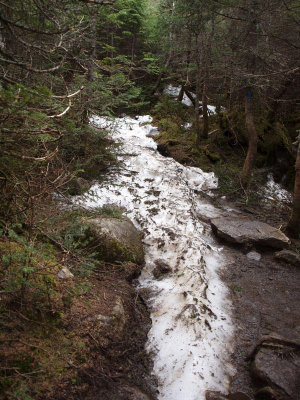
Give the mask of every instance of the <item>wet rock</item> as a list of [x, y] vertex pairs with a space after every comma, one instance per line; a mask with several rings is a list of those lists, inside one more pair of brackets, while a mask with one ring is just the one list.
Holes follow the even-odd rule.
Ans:
[[156, 266], [153, 271], [153, 276], [157, 279], [161, 278], [164, 275], [170, 272], [172, 272], [172, 268], [165, 262], [163, 260], [159, 259], [160, 260], [156, 260], [155, 263]]
[[287, 400], [296, 399], [299, 388], [296, 384], [300, 382], [300, 359], [291, 349], [285, 348], [282, 344], [281, 346], [272, 348], [268, 347], [261, 347], [255, 356], [251, 369], [251, 373], [253, 378], [256, 383], [263, 388], [269, 387], [271, 389], [269, 392], [269, 397], [261, 397], [262, 393], [257, 392], [257, 399], [272, 399], [271, 394], [274, 399]]
[[128, 218], [123, 216], [119, 218], [115, 218], [110, 216], [100, 216], [102, 217], [91, 219], [85, 219], [84, 222], [88, 225], [89, 229], [86, 235], [90, 238], [90, 246], [94, 252], [98, 254], [100, 259], [111, 262], [120, 261], [127, 261], [142, 265], [144, 262], [144, 252], [142, 242], [142, 235]]
[[66, 280], [73, 279], [74, 277], [74, 276], [67, 267], [62, 268], [59, 272], [58, 271], [57, 277], [62, 280]]
[[300, 254], [297, 253], [289, 250], [283, 250], [276, 253], [275, 254], [275, 258], [281, 261], [300, 267]]
[[269, 246], [275, 248], [283, 248], [289, 246], [290, 240], [281, 231], [265, 223], [256, 220], [252, 220], [241, 216], [233, 217], [228, 216], [211, 219], [211, 224], [213, 232], [219, 237], [230, 243], [239, 244], [254, 244], [254, 243], [265, 246]]
[[257, 252], [253, 251], [252, 251], [248, 253], [247, 253], [246, 257], [250, 260], [256, 261], [260, 261], [261, 257], [261, 254]]

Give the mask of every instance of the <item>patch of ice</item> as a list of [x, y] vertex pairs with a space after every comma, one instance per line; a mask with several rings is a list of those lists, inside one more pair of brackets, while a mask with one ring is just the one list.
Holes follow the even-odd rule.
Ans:
[[[153, 139], [146, 136], [154, 128], [150, 123], [152, 118], [145, 116], [134, 119], [128, 117], [116, 119], [110, 132], [110, 136], [121, 143], [119, 157], [124, 165], [118, 172], [107, 177], [107, 181], [93, 186], [90, 195], [75, 198], [74, 202], [93, 207], [111, 204], [125, 207], [128, 211], [128, 215], [138, 228], [144, 230], [144, 245], [146, 257], [146, 264], [139, 281], [139, 287], [149, 289], [151, 294], [149, 305], [151, 311], [152, 327], [149, 333], [147, 347], [154, 360], [154, 372], [159, 382], [159, 400], [205, 400], [205, 390], [226, 391], [233, 371], [229, 360], [232, 349], [233, 326], [230, 317], [230, 305], [227, 299], [227, 290], [218, 276], [218, 270], [223, 264], [221, 249], [214, 240], [209, 227], [197, 218], [197, 210], [205, 208], [213, 215], [215, 209], [200, 198], [199, 191], [208, 191], [217, 187], [217, 178], [211, 173], [205, 173], [200, 169], [192, 167], [184, 167], [172, 159], [161, 156], [156, 150], [156, 145]], [[152, 273], [157, 259], [162, 259], [172, 268], [172, 272], [160, 280], [155, 280]], [[107, 122], [105, 118], [94, 118], [93, 123], [103, 124]]]

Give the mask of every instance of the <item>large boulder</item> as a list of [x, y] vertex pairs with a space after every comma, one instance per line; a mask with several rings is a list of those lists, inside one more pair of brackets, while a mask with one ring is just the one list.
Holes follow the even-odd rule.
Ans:
[[288, 246], [290, 242], [289, 238], [283, 234], [280, 230], [260, 221], [254, 220], [250, 220], [249, 218], [241, 216], [226, 216], [212, 219], [211, 224], [213, 232], [219, 237], [231, 243], [238, 244], [257, 244], [265, 246], [269, 246], [275, 248], [283, 248]]
[[84, 220], [84, 222], [88, 227], [86, 234], [89, 240], [89, 246], [97, 255], [100, 260], [104, 260], [110, 262], [114, 262], [118, 261], [123, 262], [132, 262], [141, 265], [144, 263], [144, 254], [142, 242], [142, 234], [137, 230], [133, 224], [127, 217], [123, 216], [117, 218], [107, 215], [96, 218], [89, 218]]

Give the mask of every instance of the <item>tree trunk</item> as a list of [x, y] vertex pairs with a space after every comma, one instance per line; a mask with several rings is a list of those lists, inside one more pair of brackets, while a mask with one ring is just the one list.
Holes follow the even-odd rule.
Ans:
[[184, 91], [187, 96], [195, 108], [195, 99], [189, 91], [185, 88], [185, 89]]
[[255, 159], [257, 152], [257, 148], [258, 138], [251, 107], [251, 100], [250, 96], [245, 96], [245, 121], [248, 137], [248, 149], [246, 158], [244, 163], [243, 168], [241, 175], [241, 183], [244, 188], [246, 188], [249, 182], [252, 169], [254, 165]]
[[298, 146], [296, 162], [295, 166], [296, 172], [294, 191], [293, 210], [291, 219], [287, 227], [287, 230], [290, 235], [296, 238], [299, 238], [300, 234], [300, 137], [298, 140]]
[[202, 105], [203, 123], [203, 133], [202, 135], [204, 139], [207, 139], [208, 137], [209, 126], [208, 115], [207, 99], [207, 95], [206, 76], [204, 79], [202, 97]]
[[183, 100], [184, 92], [184, 85], [182, 85], [179, 93], [177, 99], [177, 101], [181, 102]]
[[201, 82], [201, 75], [199, 69], [199, 67], [197, 73], [196, 91], [196, 95], [194, 107], [194, 123], [196, 135], [196, 145], [198, 149], [200, 147], [201, 135], [200, 124], [199, 105], [200, 98]]

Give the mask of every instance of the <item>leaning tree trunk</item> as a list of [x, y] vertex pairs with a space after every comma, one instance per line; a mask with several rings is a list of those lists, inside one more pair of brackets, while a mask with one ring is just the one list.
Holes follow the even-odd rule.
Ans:
[[245, 97], [245, 121], [248, 137], [248, 149], [246, 158], [243, 167], [241, 175], [241, 183], [244, 189], [246, 188], [249, 182], [251, 174], [252, 168], [253, 168], [257, 152], [258, 137], [251, 108], [251, 98], [249, 95]]
[[298, 137], [298, 146], [296, 162], [295, 166], [296, 172], [294, 191], [293, 210], [291, 219], [287, 227], [287, 230], [290, 235], [296, 238], [299, 238], [300, 234], [300, 134]]
[[179, 93], [177, 99], [177, 101], [181, 102], [183, 99], [184, 93], [184, 89], [185, 91], [184, 85], [182, 85]]

